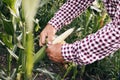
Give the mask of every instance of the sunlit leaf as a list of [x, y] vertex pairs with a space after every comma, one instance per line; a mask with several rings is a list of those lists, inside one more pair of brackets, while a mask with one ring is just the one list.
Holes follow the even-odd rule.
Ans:
[[11, 12], [11, 14], [15, 16], [16, 17], [20, 16], [19, 15], [19, 8], [21, 4], [21, 1], [23, 0], [3, 0], [4, 3], [6, 3]]
[[93, 6], [97, 6], [95, 7], [100, 8], [100, 3], [99, 5], [98, 0], [96, 0], [93, 2]]
[[20, 49], [24, 49], [23, 45], [21, 44], [22, 36], [22, 32], [17, 38], [17, 45]]
[[18, 41], [17, 45], [20, 49], [24, 49], [23, 45], [19, 42]]
[[100, 9], [95, 6], [91, 6], [90, 8], [97, 11], [98, 12], [102, 12]]
[[19, 59], [17, 55], [12, 51], [8, 48], [7, 47], [8, 52], [17, 60]]
[[11, 77], [13, 79], [15, 79], [16, 74], [17, 70], [15, 69], [14, 69], [12, 74]]
[[37, 18], [34, 22], [36, 23], [35, 28], [35, 32], [36, 32], [40, 29], [39, 20]]
[[7, 47], [12, 48], [13, 48], [13, 44], [8, 40], [9, 35], [1, 33], [0, 32], [0, 37], [2, 40], [2, 41]]

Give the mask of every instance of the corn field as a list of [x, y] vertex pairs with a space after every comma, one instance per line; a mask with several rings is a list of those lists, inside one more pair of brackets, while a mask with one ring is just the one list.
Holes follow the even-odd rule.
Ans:
[[[73, 63], [66, 63], [62, 64], [60, 63], [56, 63], [50, 60], [49, 59], [46, 54], [45, 49], [48, 47], [45, 45], [41, 47], [39, 45], [39, 35], [40, 33], [46, 25], [47, 23], [54, 15], [59, 9], [60, 6], [66, 2], [66, 0], [0, 0], [0, 65], [0, 80], [119, 80], [120, 78], [120, 51], [115, 52], [115, 54], [111, 55], [100, 61], [97, 61], [91, 64], [84, 66], [77, 65]], [[77, 40], [81, 40], [82, 39], [88, 35], [94, 33], [101, 28], [111, 20], [107, 13], [101, 0], [96, 0], [83, 14], [79, 16], [70, 24], [66, 26], [61, 30], [57, 32], [57, 36], [55, 40], [53, 41], [55, 45], [55, 43], [59, 43], [64, 41], [67, 43], [71, 43]]]

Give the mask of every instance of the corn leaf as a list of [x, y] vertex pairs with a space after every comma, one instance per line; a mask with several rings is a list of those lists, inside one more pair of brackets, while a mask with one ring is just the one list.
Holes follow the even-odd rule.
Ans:
[[48, 69], [43, 68], [39, 69], [41, 68], [37, 68], [36, 71], [44, 73], [47, 77], [48, 76], [53, 80], [58, 80], [56, 78], [57, 76], [58, 75], [54, 73], [47, 70]]
[[3, 2], [7, 4], [8, 8], [9, 8], [12, 15], [16, 17], [19, 16], [19, 10], [18, 10], [21, 4], [21, 1], [23, 0], [3, 0]]
[[[11, 50], [7, 47], [6, 48], [12, 57], [13, 57], [17, 60], [20, 58]], [[6, 45], [0, 40], [0, 43], [4, 46]]]
[[4, 19], [3, 21], [4, 25], [4, 29], [7, 34], [12, 35], [14, 34], [14, 28], [12, 24], [12, 21]]

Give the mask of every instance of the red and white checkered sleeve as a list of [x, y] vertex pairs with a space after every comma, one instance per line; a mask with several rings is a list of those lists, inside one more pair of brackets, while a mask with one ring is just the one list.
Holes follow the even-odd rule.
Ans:
[[70, 23], [71, 23], [71, 21], [79, 15], [88, 7], [89, 7], [94, 0], [68, 0], [64, 5], [63, 3], [63, 7], [62, 5], [59, 10], [54, 16], [48, 23], [52, 25], [54, 27], [55, 27], [56, 30], [59, 30], [64, 26]]
[[65, 60], [68, 61], [74, 62], [78, 64], [83, 65], [89, 64], [95, 62], [96, 60], [100, 60], [113, 53], [119, 49], [120, 49], [120, 3], [117, 8], [117, 11], [115, 15], [114, 20], [113, 20], [108, 24], [106, 25], [95, 33], [87, 36], [87, 37], [79, 41], [74, 42], [76, 43], [70, 44], [63, 44], [62, 49], [62, 54]]

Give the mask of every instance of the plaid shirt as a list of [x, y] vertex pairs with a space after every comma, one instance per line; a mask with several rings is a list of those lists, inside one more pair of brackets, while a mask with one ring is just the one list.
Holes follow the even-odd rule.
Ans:
[[[62, 55], [66, 61], [69, 61], [74, 62], [78, 64], [83, 65], [89, 64], [95, 62], [96, 60], [100, 60], [107, 56], [108, 56], [113, 53], [119, 49], [120, 49], [120, 0], [103, 0], [105, 6], [107, 11], [110, 16], [112, 20], [102, 28], [95, 33], [89, 35], [85, 38], [79, 41], [77, 41], [72, 44], [63, 44], [62, 47]], [[60, 9], [55, 15], [48, 23], [54, 26], [56, 30], [59, 30], [64, 26], [70, 23], [72, 23], [70, 22], [84, 11], [91, 5], [94, 0], [68, 0]]]

